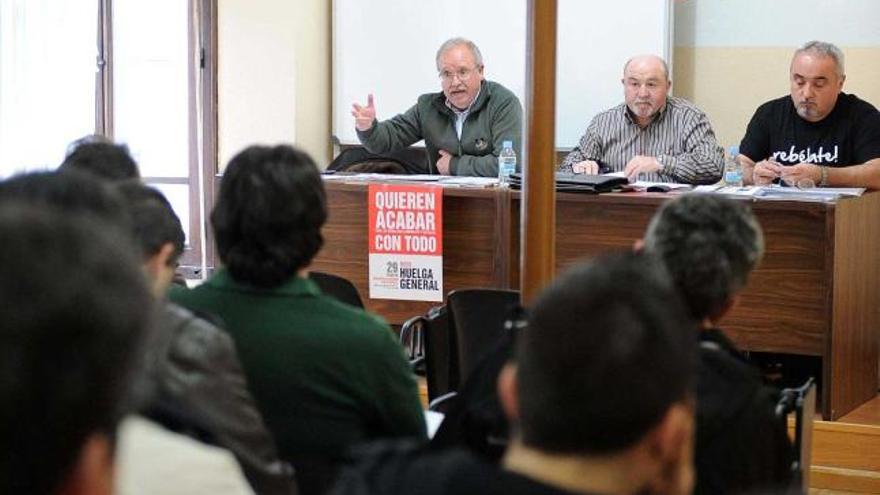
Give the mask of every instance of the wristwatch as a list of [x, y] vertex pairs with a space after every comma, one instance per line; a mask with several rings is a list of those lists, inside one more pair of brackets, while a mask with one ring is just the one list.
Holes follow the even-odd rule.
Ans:
[[821, 176], [820, 181], [818, 185], [821, 186], [827, 186], [828, 184], [827, 179], [828, 175], [828, 171], [826, 166], [819, 166]]

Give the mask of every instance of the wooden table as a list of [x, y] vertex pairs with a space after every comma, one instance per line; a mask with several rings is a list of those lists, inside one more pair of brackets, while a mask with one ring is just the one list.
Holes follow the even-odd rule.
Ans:
[[[837, 419], [877, 394], [878, 339], [880, 322], [880, 193], [869, 193], [860, 198], [845, 199], [832, 204], [783, 201], [762, 201], [751, 203], [765, 233], [766, 254], [760, 266], [754, 271], [737, 307], [723, 320], [723, 329], [741, 349], [818, 356], [822, 358], [822, 412], [824, 419]], [[492, 189], [455, 189], [444, 189], [444, 291], [468, 287], [519, 287], [519, 193]], [[628, 249], [641, 237], [652, 214], [669, 195], [639, 193], [602, 195], [559, 194], [557, 202], [557, 268], [561, 270], [580, 260], [613, 250]], [[432, 303], [369, 299], [367, 281], [366, 184], [327, 183], [330, 218], [324, 230], [325, 246], [311, 268], [348, 277], [358, 287], [368, 308], [395, 325], [427, 310]]]

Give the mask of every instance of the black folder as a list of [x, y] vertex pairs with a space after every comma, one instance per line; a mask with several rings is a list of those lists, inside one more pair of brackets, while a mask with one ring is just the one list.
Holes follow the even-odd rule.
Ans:
[[[594, 194], [617, 191], [628, 185], [628, 180], [624, 177], [567, 173], [557, 172], [555, 175], [555, 187], [558, 192], [573, 192]], [[521, 189], [522, 185], [522, 173], [513, 173], [510, 178], [510, 187], [514, 189]]]

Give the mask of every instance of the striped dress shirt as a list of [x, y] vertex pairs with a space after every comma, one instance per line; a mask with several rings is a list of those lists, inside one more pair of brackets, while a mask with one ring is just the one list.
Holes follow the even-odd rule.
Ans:
[[641, 175], [640, 180], [697, 184], [710, 184], [720, 180], [723, 168], [723, 149], [718, 144], [707, 116], [690, 102], [680, 98], [668, 97], [664, 107], [646, 128], [642, 128], [636, 124], [624, 103], [596, 115], [590, 123], [583, 137], [558, 168], [562, 172], [572, 172], [572, 165], [585, 160], [600, 161], [616, 172], [624, 170], [628, 162], [636, 155], [654, 156], [664, 165], [661, 172]]

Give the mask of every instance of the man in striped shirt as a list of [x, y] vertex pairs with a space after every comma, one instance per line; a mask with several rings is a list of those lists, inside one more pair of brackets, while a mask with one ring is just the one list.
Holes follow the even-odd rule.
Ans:
[[707, 116], [692, 104], [680, 98], [667, 96], [671, 86], [666, 62], [657, 56], [647, 55], [632, 58], [625, 64], [622, 82], [626, 102], [594, 116], [585, 134], [559, 167], [559, 171], [592, 174], [603, 172], [622, 172], [631, 180], [709, 184], [720, 180], [723, 168], [723, 150], [718, 144]]

